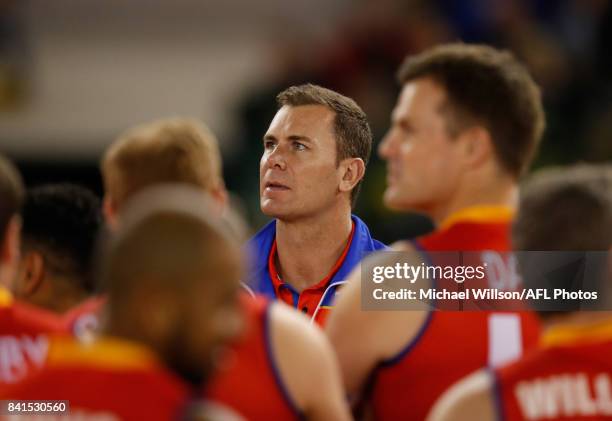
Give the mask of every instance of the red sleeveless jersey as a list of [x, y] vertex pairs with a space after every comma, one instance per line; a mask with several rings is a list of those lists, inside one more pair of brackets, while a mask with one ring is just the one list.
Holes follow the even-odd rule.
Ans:
[[580, 329], [560, 326], [549, 331], [544, 337], [540, 348], [529, 353], [525, 358], [495, 371], [496, 399], [500, 419], [513, 420], [548, 420], [552, 421], [581, 420], [612, 420], [612, 320], [607, 322]]
[[301, 415], [284, 385], [281, 374], [276, 366], [272, 345], [270, 312], [271, 304], [260, 297], [254, 299], [247, 298], [242, 301], [248, 325], [244, 334], [231, 348], [216, 375], [209, 381], [205, 394], [206, 398], [230, 407], [248, 420], [287, 420], [300, 419]]
[[19, 383], [8, 388], [0, 394], [0, 399], [23, 400], [68, 400], [70, 407], [70, 417], [81, 419], [158, 420], [163, 421], [179, 419], [186, 407], [190, 395], [188, 386], [161, 365], [151, 351], [134, 343], [115, 339], [102, 339], [86, 346], [70, 339], [52, 341], [45, 367]]
[[[375, 419], [423, 420], [439, 396], [451, 385], [471, 372], [488, 365], [512, 361], [520, 356], [524, 348], [535, 345], [539, 332], [539, 322], [533, 313], [497, 313], [481, 311], [431, 311], [416, 337], [397, 356], [380, 364], [371, 385], [372, 402]], [[509, 209], [498, 207], [478, 207], [466, 209], [454, 215], [435, 232], [416, 240], [416, 247], [428, 251], [474, 251], [505, 252], [510, 250], [509, 225], [512, 213]]]
[[47, 356], [49, 335], [54, 334], [64, 333], [60, 319], [54, 314], [23, 303], [15, 302], [7, 290], [0, 288], [0, 389], [7, 385], [19, 381], [30, 372], [42, 367]]

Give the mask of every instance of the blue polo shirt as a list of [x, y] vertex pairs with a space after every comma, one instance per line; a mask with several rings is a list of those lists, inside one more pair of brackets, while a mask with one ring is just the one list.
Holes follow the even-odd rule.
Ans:
[[353, 228], [345, 250], [331, 272], [323, 280], [299, 293], [291, 286], [278, 278], [274, 265], [274, 255], [276, 248], [276, 220], [269, 223], [246, 243], [251, 263], [249, 274], [246, 283], [252, 289], [254, 293], [266, 296], [271, 299], [280, 299], [309, 315], [318, 322], [323, 322], [329, 310], [333, 305], [338, 287], [343, 284], [354, 267], [368, 254], [375, 251], [388, 249], [385, 245], [377, 240], [373, 239], [366, 224], [356, 216], [352, 215]]

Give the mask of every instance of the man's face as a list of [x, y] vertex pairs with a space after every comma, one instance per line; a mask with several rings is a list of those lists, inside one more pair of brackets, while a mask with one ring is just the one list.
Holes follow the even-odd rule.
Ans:
[[441, 203], [447, 201], [457, 185], [460, 175], [458, 155], [458, 144], [448, 135], [446, 118], [441, 111], [446, 102], [445, 90], [430, 78], [420, 78], [405, 84], [392, 114], [391, 126], [378, 149], [379, 156], [387, 162], [387, 188], [384, 195], [385, 204], [389, 207], [400, 210], [412, 210], [427, 213]]
[[337, 156], [333, 125], [335, 113], [327, 107], [320, 105], [307, 105], [303, 106], [283, 106], [277, 113], [264, 137], [264, 150], [260, 163], [260, 206], [264, 214], [283, 220], [288, 220], [315, 215], [332, 206], [340, 199], [339, 185], [341, 180], [341, 173], [336, 161]]
[[242, 332], [243, 324], [243, 313], [238, 301], [239, 281], [243, 275], [239, 251], [220, 244], [219, 256], [210, 272], [202, 275], [209, 278], [200, 282], [195, 282], [193, 288], [184, 295], [181, 301], [181, 315], [176, 322], [171, 334], [167, 341], [166, 360], [177, 373], [194, 384], [200, 385], [205, 381], [214, 367], [220, 353], [229, 342]]

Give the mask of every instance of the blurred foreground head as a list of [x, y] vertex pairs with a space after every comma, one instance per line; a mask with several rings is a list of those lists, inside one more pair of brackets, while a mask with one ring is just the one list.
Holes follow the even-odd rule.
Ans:
[[217, 139], [209, 129], [195, 119], [179, 118], [170, 118], [156, 121], [131, 128], [117, 138], [104, 155], [101, 166], [105, 190], [104, 212], [109, 222], [113, 223], [117, 213], [133, 195], [148, 187], [165, 183], [183, 183], [191, 185], [209, 194], [213, 199], [217, 210], [225, 206], [227, 195], [222, 177], [221, 160]]
[[171, 369], [191, 383], [200, 385], [208, 374], [218, 348], [238, 334], [241, 327], [241, 314], [236, 301], [242, 269], [239, 247], [224, 229], [220, 219], [211, 215], [209, 202], [198, 189], [183, 185], [168, 185], [149, 189], [136, 196], [124, 209], [118, 229], [105, 244], [101, 266], [101, 280], [109, 293], [107, 334], [134, 340], [151, 347]]
[[[543, 270], [543, 265], [550, 263], [551, 257], [544, 260], [541, 253], [518, 253], [523, 277], [528, 288], [564, 288], [570, 291], [576, 291], [584, 287], [583, 281], [595, 286], [599, 291], [609, 295], [600, 298], [609, 300], [611, 275], [610, 264], [610, 250], [612, 250], [612, 165], [577, 165], [573, 167], [544, 170], [532, 177], [522, 190], [519, 210], [512, 231], [514, 251], [557, 251], [557, 254], [549, 253], [554, 261], [563, 263], [554, 272]], [[558, 252], [596, 252], [590, 255], [602, 257], [591, 260], [577, 261], [572, 254]], [[574, 311], [580, 302], [568, 303], [567, 311]], [[612, 310], [612, 302], [603, 302], [608, 308]], [[552, 311], [541, 315], [553, 315]]]
[[24, 188], [20, 175], [10, 161], [0, 155], [0, 286], [11, 287], [19, 255], [19, 239], [20, 223], [18, 214], [22, 205], [24, 194]]

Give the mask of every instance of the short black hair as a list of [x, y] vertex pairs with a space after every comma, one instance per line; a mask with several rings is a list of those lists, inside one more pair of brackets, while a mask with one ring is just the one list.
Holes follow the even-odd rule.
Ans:
[[22, 240], [22, 246], [24, 250], [37, 250], [43, 255], [49, 268], [55, 272], [78, 280], [85, 291], [94, 292], [94, 283], [91, 271], [98, 232], [102, 222], [100, 199], [89, 189], [77, 185], [66, 183], [37, 186], [27, 191], [22, 214], [23, 219]]

